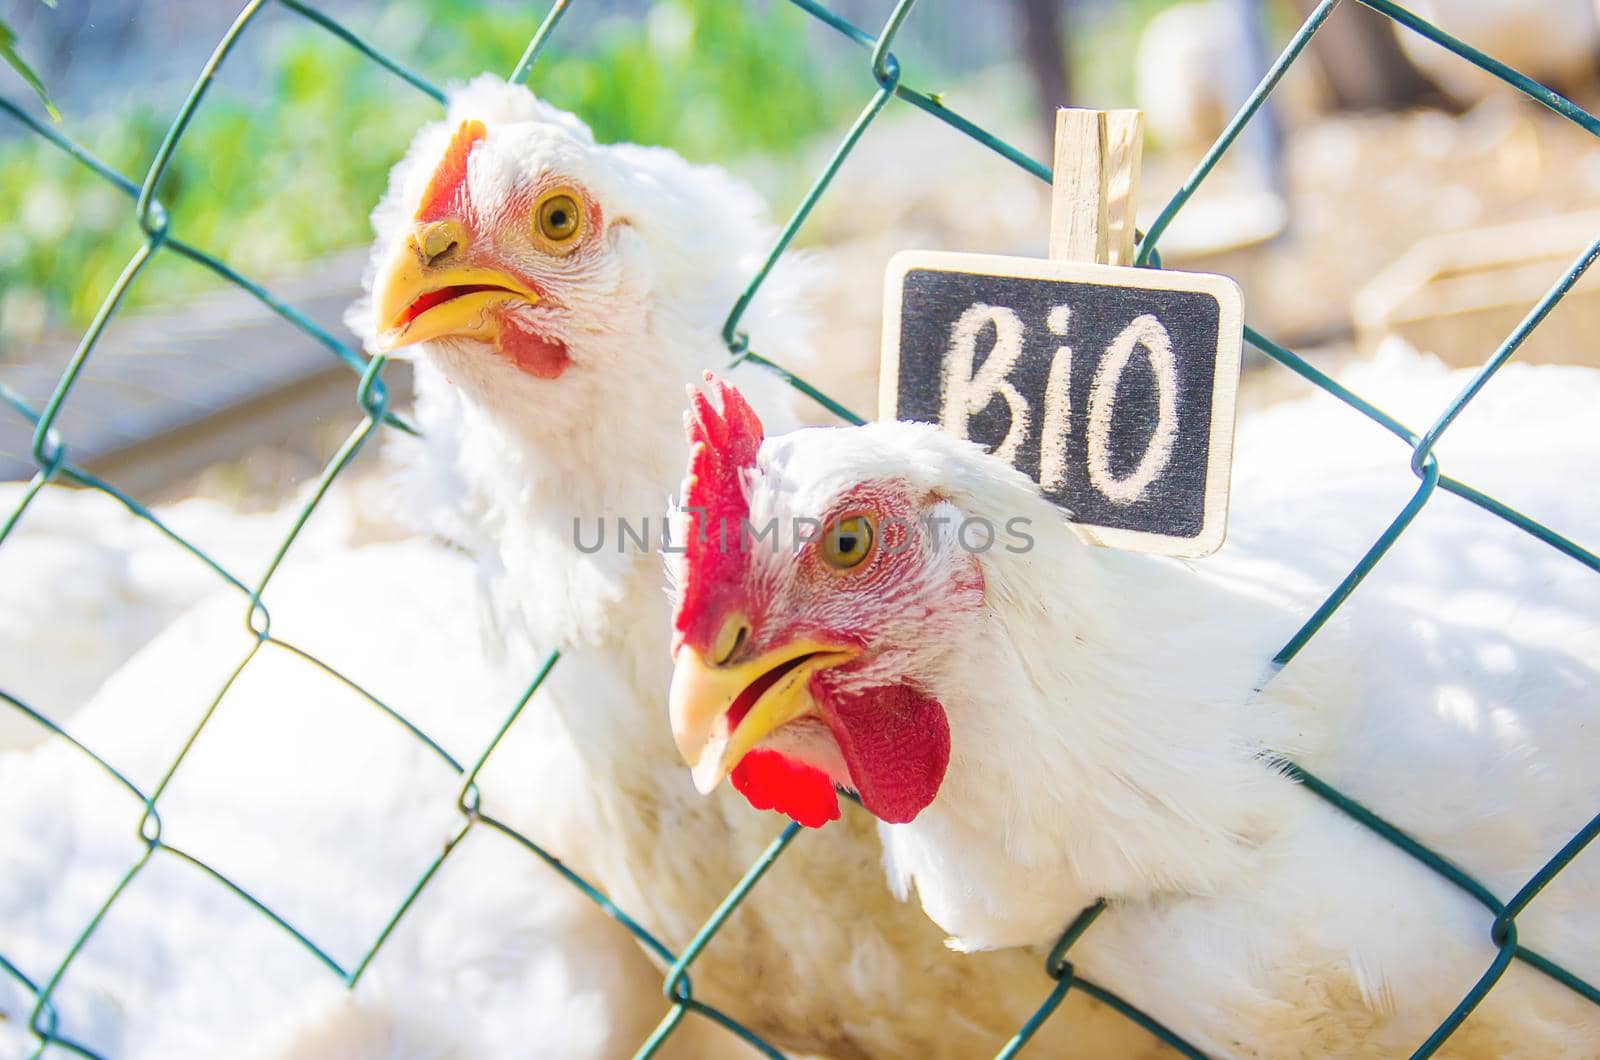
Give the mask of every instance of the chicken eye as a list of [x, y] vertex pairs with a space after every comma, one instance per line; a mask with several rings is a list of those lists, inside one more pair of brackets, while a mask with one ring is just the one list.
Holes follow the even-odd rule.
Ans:
[[874, 522], [869, 515], [859, 514], [840, 519], [821, 540], [821, 556], [828, 565], [838, 570], [847, 570], [858, 566], [870, 556], [874, 547], [876, 534]]
[[536, 212], [539, 233], [552, 243], [563, 244], [572, 240], [580, 231], [581, 221], [578, 203], [572, 195], [564, 193], [555, 193], [544, 199], [539, 205]]

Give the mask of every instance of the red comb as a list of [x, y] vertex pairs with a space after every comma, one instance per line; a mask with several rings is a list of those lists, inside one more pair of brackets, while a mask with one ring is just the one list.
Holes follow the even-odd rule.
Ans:
[[422, 197], [416, 216], [417, 221], [427, 222], [436, 220], [450, 213], [455, 205], [455, 199], [466, 181], [468, 157], [475, 144], [486, 137], [486, 128], [480, 120], [473, 119], [462, 122], [452, 138]]
[[691, 410], [685, 414], [685, 431], [692, 451], [682, 501], [686, 513], [685, 576], [675, 618], [676, 632], [685, 635], [697, 627], [713, 628], [721, 619], [719, 604], [725, 595], [736, 590], [742, 555], [742, 528], [750, 510], [745, 488], [746, 471], [754, 467], [763, 435], [762, 423], [739, 391], [707, 371], [704, 380], [714, 390], [722, 407], [720, 415], [702, 391], [689, 387]]

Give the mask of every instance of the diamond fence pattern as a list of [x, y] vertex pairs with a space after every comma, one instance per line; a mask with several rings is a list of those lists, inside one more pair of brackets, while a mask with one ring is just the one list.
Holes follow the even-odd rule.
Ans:
[[[176, 858], [199, 869], [292, 936], [343, 982], [352, 987], [458, 842], [475, 827], [506, 834], [593, 900], [669, 967], [663, 985], [670, 1011], [636, 1055], [650, 1057], [690, 1013], [720, 1024], [769, 1057], [784, 1055], [737, 1020], [693, 996], [692, 963], [800, 833], [797, 824], [786, 827], [681, 951], [675, 953], [549, 852], [492, 815], [482, 806], [476, 775], [560, 657], [550, 654], [476, 761], [460, 763], [401, 714], [314, 656], [274, 636], [264, 595], [279, 565], [333, 481], [380, 426], [408, 432], [413, 429], [390, 410], [382, 356], [368, 359], [211, 253], [177, 239], [155, 190], [222, 63], [268, 6], [279, 6], [333, 34], [437, 104], [444, 99], [439, 89], [315, 7], [298, 0], [250, 0], [214, 49], [139, 183], [131, 180], [11, 102], [0, 98], [0, 110], [60, 148], [131, 198], [143, 241], [105, 297], [45, 406], [37, 410], [0, 383], [0, 403], [33, 426], [32, 457], [38, 469], [18, 505], [0, 525], [1, 547], [40, 490], [53, 481], [101, 490], [149, 523], [241, 595], [254, 642], [223, 684], [160, 780], [147, 791], [133, 784], [114, 765], [22, 701], [0, 690], [0, 701], [82, 752], [124, 788], [143, 848], [46, 978], [36, 983], [0, 952], [0, 972], [21, 984], [35, 999], [28, 1021], [38, 1057], [53, 1049], [91, 1059], [99, 1056], [62, 1026], [53, 997], [74, 960], [132, 880], [156, 857]], [[362, 419], [328, 463], [311, 495], [259, 578], [247, 582], [163, 524], [156, 514], [120, 489], [73, 464], [53, 424], [125, 292], [153, 256], [163, 251], [187, 258], [243, 289], [330, 351], [358, 376], [354, 397]], [[296, 654], [353, 689], [419, 740], [460, 776], [458, 828], [417, 880], [359, 960], [347, 968], [259, 899], [200, 858], [162, 839], [160, 797], [231, 685], [267, 643]], [[1289, 350], [1246, 326], [1246, 341], [1276, 364], [1303, 377], [1396, 435], [1419, 486], [1382, 534], [1272, 661], [1275, 673], [1299, 652], [1387, 552], [1439, 489], [1453, 493], [1499, 516], [1600, 575], [1600, 557], [1492, 497], [1442, 473], [1433, 449], [1438, 439], [1600, 255], [1599, 238], [1578, 257], [1427, 428], [1418, 433], [1328, 377]], [[738, 324], [747, 305], [867, 128], [895, 98], [964, 133], [997, 159], [1050, 181], [1050, 169], [904, 81], [892, 45], [917, 0], [899, 0], [876, 34], [853, 24], [814, 0], [788, 0], [823, 25], [867, 50], [868, 101], [790, 217], [767, 258], [731, 309], [722, 332], [733, 365], [747, 360], [775, 373], [845, 421], [860, 422], [848, 409], [751, 348]], [[1481, 902], [1496, 955], [1476, 983], [1413, 1054], [1433, 1055], [1517, 959], [1600, 1006], [1600, 989], [1518, 942], [1516, 919], [1542, 889], [1600, 833], [1599, 813], [1510, 898], [1502, 899], [1449, 860], [1287, 760], [1283, 767], [1317, 794]], [[1129, 1002], [1075, 974], [1069, 951], [1105, 907], [1098, 902], [1076, 917], [1041, 966], [1041, 1004], [998, 1055], [1015, 1056], [1074, 988], [1099, 999], [1188, 1056], [1205, 1054]], [[1340, 1], [1322, 0], [1293, 36], [1217, 141], [1142, 237], [1136, 264], [1159, 268], [1158, 242]], [[1447, 49], [1600, 138], [1600, 118], [1388, 0], [1346, 0], [1365, 6]], [[512, 72], [512, 81], [525, 81], [572, 0], [555, 0]]]

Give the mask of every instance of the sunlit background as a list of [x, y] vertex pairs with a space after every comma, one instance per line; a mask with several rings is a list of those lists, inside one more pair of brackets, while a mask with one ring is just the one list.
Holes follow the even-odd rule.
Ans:
[[[1600, 161], [1584, 134], [1420, 39], [1399, 42], [1388, 21], [1345, 4], [1161, 246], [1168, 264], [1231, 273], [1245, 286], [1251, 323], [1313, 355], [1343, 357], [1397, 328], [1457, 363], [1479, 362], [1593, 226], [1566, 217], [1597, 198]], [[158, 189], [179, 237], [216, 255], [333, 329], [358, 282], [369, 211], [412, 132], [439, 112], [430, 100], [293, 12], [270, 6], [226, 64]], [[139, 278], [59, 421], [79, 461], [154, 499], [206, 494], [247, 507], [271, 506], [315, 474], [351, 415], [349, 374], [316, 346], [199, 266], [164, 253]], [[733, 0], [578, 0], [530, 80], [535, 91], [584, 118], [602, 139], [661, 143], [744, 174], [785, 217], [874, 88], [863, 52], [788, 3]], [[1310, 5], [1283, 0], [929, 2], [895, 43], [908, 81], [1046, 161], [1049, 110], [1058, 103], [1143, 107], [1150, 126], [1141, 212], [1146, 222], [1176, 188]], [[876, 343], [879, 275], [890, 253], [912, 246], [1043, 254], [1049, 205], [1042, 182], [896, 103], [863, 141], [797, 241], [831, 266], [821, 310], [846, 357], [837, 386], [860, 392]], [[82, 331], [139, 241], [129, 199], [20, 124], [0, 114], [0, 380], [37, 406], [46, 399]], [[0, 11], [62, 114], [58, 128], [137, 181], [210, 51], [238, 11], [213, 0], [5, 0]], [[436, 84], [511, 68], [545, 7], [488, 0], [334, 1], [320, 7]], [[1457, 4], [1436, 0], [1418, 11], [1584, 102], [1594, 93], [1596, 23], [1590, 0]], [[0, 416], [0, 478], [31, 475], [28, 424]], [[1533, 259], [1464, 280], [1441, 280], [1453, 256], [1474, 261], [1531, 245]], [[1570, 299], [1538, 340], [1548, 347], [1583, 331], [1589, 299]], [[873, 30], [893, 6], [885, 0], [841, 0], [830, 8]], [[0, 69], [0, 93], [35, 114], [44, 110], [10, 69]], [[1534, 228], [1508, 234], [1474, 232], [1526, 218]], [[1452, 231], [1465, 242], [1432, 245]]]

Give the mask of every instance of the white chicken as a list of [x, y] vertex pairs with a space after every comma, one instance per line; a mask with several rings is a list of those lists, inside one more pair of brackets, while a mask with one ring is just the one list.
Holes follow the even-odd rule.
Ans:
[[[130, 656], [191, 606], [226, 583], [224, 577], [107, 494], [95, 490], [48, 487], [36, 495], [0, 547], [0, 688], [57, 724], [65, 723]], [[290, 524], [300, 498], [279, 512], [245, 514], [208, 499], [192, 498], [154, 510], [163, 525], [204, 550], [235, 577], [250, 578], [265, 564]], [[356, 527], [346, 498], [338, 490], [329, 495], [325, 512], [299, 543], [301, 556], [327, 554], [350, 545]], [[30, 747], [44, 739], [50, 731], [17, 711], [0, 709], [0, 749]], [[0, 484], [0, 518], [9, 517], [23, 500], [26, 484]]]
[[[159, 848], [128, 884], [52, 994], [58, 1034], [103, 1056], [128, 1059], [221, 1056], [285, 1060], [447, 1060], [523, 1056], [547, 1058], [627, 1056], [666, 1011], [658, 975], [623, 928], [518, 843], [480, 823], [454, 848], [351, 991], [301, 943], [184, 857]], [[444, 758], [388, 717], [361, 693], [289, 650], [268, 644], [242, 672], [159, 798], [160, 839], [246, 888], [348, 972], [358, 966], [415, 884], [466, 821], [454, 808], [463, 780]], [[408, 717], [462, 766], [470, 766], [518, 697], [526, 677], [468, 663], [482, 653], [474, 566], [465, 555], [425, 542], [382, 544], [286, 567], [267, 594], [275, 636], [326, 661]], [[0, 803], [6, 836], [0, 855], [0, 953], [41, 987], [124, 873], [141, 861], [140, 800], [60, 740], [0, 758]], [[253, 644], [237, 593], [218, 593], [154, 638], [68, 726], [146, 793], [155, 788], [214, 696]], [[31, 1055], [33, 991], [0, 972], [0, 1057]], [[675, 1034], [667, 1055], [683, 1058], [748, 1055], [729, 1035], [697, 1019]]]
[[[372, 302], [380, 349], [418, 344], [419, 419], [429, 439], [413, 457], [415, 478], [432, 498], [422, 506], [449, 518], [439, 531], [474, 552], [487, 583], [497, 627], [509, 644], [562, 648], [543, 710], [510, 733], [483, 778], [517, 800], [512, 820], [581, 871], [674, 950], [680, 949], [774, 838], [771, 820], [746, 813], [734, 797], [704, 804], [678, 770], [671, 739], [654, 724], [670, 680], [670, 661], [660, 632], [669, 613], [656, 556], [625, 547], [617, 520], [647, 520], [678, 479], [679, 391], [724, 354], [722, 318], [774, 238], [748, 188], [660, 149], [595, 145], [578, 120], [537, 103], [527, 92], [482, 78], [454, 101], [446, 123], [422, 134], [373, 220], [379, 233]], [[1008, 953], [974, 965], [951, 959], [938, 934], [873, 880], [883, 853], [869, 818], [861, 815], [791, 851], [693, 966], [694, 992], [784, 1048], [827, 1054], [962, 1056], [998, 1048], [1032, 1011], [1042, 984], [1037, 961]], [[807, 277], [790, 266], [770, 275], [742, 317], [759, 349], [781, 363], [802, 366], [811, 354], [802, 315]], [[1062, 1055], [1133, 1054], [1152, 1045], [1144, 1033], [1112, 1013], [1078, 1000], [1051, 1029]], [[774, 377], [747, 375], [756, 403], [787, 421], [791, 392]], [[611, 533], [599, 550], [585, 547], [591, 525], [610, 521]]]
[[[1277, 764], [1280, 753], [1374, 809], [1509, 900], [1600, 808], [1593, 715], [1600, 706], [1600, 607], [1591, 570], [1457, 496], [1438, 495], [1328, 625], [1272, 679], [1268, 663], [1416, 488], [1405, 447], [1360, 442], [1387, 434], [1323, 396], [1278, 410], [1241, 435], [1230, 543], [1214, 558], [1193, 564], [1088, 548], [1023, 475], [975, 446], [918, 423], [804, 430], [769, 440], [732, 390], [720, 418], [702, 404], [685, 501], [671, 714], [675, 736], [703, 791], [730, 773], [752, 801], [814, 824], [832, 814], [838, 783], [881, 818], [889, 879], [968, 951], [1052, 944], [1081, 912], [1103, 900], [1104, 910], [1068, 954], [1079, 975], [1138, 1004], [1209, 1054], [1231, 1056], [1403, 1055], [1421, 1044], [1497, 958], [1492, 915], [1479, 901], [1293, 780]], [[1443, 438], [1442, 465], [1560, 528], [1591, 533], [1600, 522], [1600, 498], [1575, 486], [1600, 457], [1588, 424], [1600, 382], [1588, 369], [1508, 367]], [[1452, 1056], [1587, 1056], [1600, 1036], [1600, 1007], [1518, 960], [1448, 1042]], [[1590, 980], [1600, 975], [1596, 861], [1574, 862], [1516, 918], [1516, 942]], [[1387, 387], [1436, 414], [1466, 377], [1390, 353]], [[770, 547], [716, 548], [719, 528], [731, 519], [777, 535]]]
[[[670, 615], [656, 556], [620, 547], [615, 520], [653, 517], [680, 474], [680, 387], [726, 357], [721, 322], [774, 237], [747, 188], [658, 148], [596, 145], [580, 122], [503, 83], [482, 79], [452, 94], [446, 121], [422, 131], [378, 210], [371, 304], [354, 315], [382, 349], [415, 349], [421, 440], [404, 446], [413, 503], [435, 532], [472, 555], [418, 545], [365, 551], [343, 563], [284, 570], [265, 593], [275, 629], [373, 689], [467, 764], [486, 745], [548, 647], [564, 650], [559, 665], [476, 778], [485, 808], [583, 873], [672, 950], [679, 952], [779, 831], [735, 796], [698, 799], [658, 718], [671, 674], [663, 631]], [[329, 1032], [316, 962], [247, 905], [163, 852], [130, 886], [58, 986], [62, 1034], [77, 1028], [126, 1056], [183, 1054], [160, 1044], [176, 1022], [191, 1041], [212, 1044], [275, 1013], [304, 1014], [272, 1032], [287, 1056], [322, 1056], [345, 1031], [388, 1056], [617, 1056], [626, 1027], [597, 1044], [546, 1043], [537, 1025], [561, 1022], [569, 991], [596, 983], [570, 938], [599, 930], [546, 915], [544, 888], [569, 887], [526, 851], [480, 824], [423, 891]], [[351, 967], [460, 820], [454, 795], [460, 778], [403, 729], [378, 742], [384, 717], [314, 668], [269, 650], [231, 687], [158, 803], [164, 837], [219, 868]], [[884, 887], [875, 823], [854, 812], [838, 827], [795, 843], [690, 968], [694, 993], [784, 1049], [841, 1056], [970, 1056], [995, 1051], [1033, 1011], [1050, 986], [1035, 956], [1018, 952], [964, 958], [945, 949], [940, 931]], [[0, 896], [0, 950], [40, 982], [134, 854], [127, 822], [97, 842], [91, 822], [44, 809], [82, 800], [61, 790], [73, 752], [57, 744], [6, 763], [0, 875], [23, 881]], [[197, 619], [150, 646], [86, 713], [74, 734], [151, 785], [251, 641], [232, 619]], [[1040, 1035], [1056, 1055], [1141, 1055], [1154, 1041], [1122, 1017], [1076, 996]], [[803, 359], [802, 276], [780, 266], [742, 317], [757, 349], [786, 364]], [[459, 590], [468, 575], [484, 583], [491, 605], [490, 646], [462, 641], [478, 610]], [[634, 1021], [662, 1014], [658, 980], [645, 1007], [633, 995], [594, 1001]], [[790, 395], [776, 378], [749, 373], [751, 395], [777, 417]], [[198, 937], [249, 958], [209, 977]], [[525, 866], [517, 876], [473, 864], [469, 843]], [[171, 680], [198, 658], [216, 669], [202, 680]], [[604, 548], [585, 551], [598, 519], [611, 524]], [[60, 777], [48, 796], [11, 801]]]

